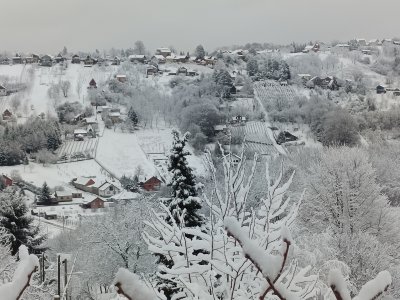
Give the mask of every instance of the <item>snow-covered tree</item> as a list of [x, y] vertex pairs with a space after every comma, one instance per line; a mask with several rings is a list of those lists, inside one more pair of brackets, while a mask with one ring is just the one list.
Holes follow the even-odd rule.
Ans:
[[138, 119], [137, 113], [134, 111], [133, 107], [130, 107], [129, 111], [128, 112], [128, 117], [133, 126], [137, 126], [139, 120]]
[[39, 197], [39, 202], [45, 204], [45, 205], [49, 205], [53, 204], [52, 202], [51, 193], [50, 195], [50, 190], [46, 182], [44, 182], [41, 189], [41, 193]]
[[[43, 243], [47, 237], [41, 234], [39, 227], [33, 224], [33, 219], [28, 214], [28, 209], [25, 203], [25, 199], [18, 189], [14, 188], [12, 189], [8, 189], [0, 193], [0, 228], [4, 228], [5, 232], [10, 237], [9, 241], [11, 244], [11, 251], [12, 255], [16, 254], [21, 245], [25, 245], [31, 251], [39, 252], [44, 250]], [[4, 246], [4, 243], [8, 244], [7, 240], [0, 241]]]
[[[173, 140], [173, 145], [169, 159], [169, 165], [168, 170], [172, 176], [171, 182], [169, 184], [172, 189], [171, 200], [169, 204], [169, 209], [173, 215], [179, 216], [185, 209], [187, 214], [185, 218], [185, 226], [190, 227], [200, 226], [203, 222], [203, 218], [198, 212], [201, 207], [201, 205], [197, 196], [195, 176], [187, 161], [186, 157], [191, 154], [185, 149], [189, 137], [188, 133], [184, 134], [182, 138], [181, 138], [176, 130], [172, 130]], [[178, 217], [174, 217], [176, 222], [182, 221]]]
[[198, 45], [195, 50], [195, 53], [196, 59], [204, 59], [205, 55], [206, 54], [203, 46], [202, 45]]

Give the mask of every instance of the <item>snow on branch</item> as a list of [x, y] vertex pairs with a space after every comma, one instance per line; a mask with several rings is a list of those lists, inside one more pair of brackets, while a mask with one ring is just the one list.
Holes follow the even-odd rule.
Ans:
[[143, 283], [137, 275], [132, 273], [126, 269], [120, 268], [117, 273], [114, 280], [114, 284], [117, 289], [117, 293], [122, 295], [126, 297], [127, 299], [132, 300], [153, 300], [157, 299], [156, 295]]
[[25, 290], [30, 284], [30, 280], [33, 274], [37, 269], [39, 265], [39, 261], [37, 257], [31, 254], [29, 255], [27, 247], [22, 245], [19, 249], [19, 262], [12, 279], [12, 281], [1, 286], [0, 287], [0, 294], [2, 300], [16, 300], [20, 299]]
[[[381, 271], [376, 277], [376, 278], [366, 283], [361, 289], [358, 295], [352, 299], [354, 300], [375, 300], [385, 292], [391, 284], [392, 280], [390, 273], [387, 271]], [[351, 300], [350, 294], [347, 288], [347, 285], [340, 271], [336, 269], [330, 271], [329, 276], [329, 284], [337, 300]]]

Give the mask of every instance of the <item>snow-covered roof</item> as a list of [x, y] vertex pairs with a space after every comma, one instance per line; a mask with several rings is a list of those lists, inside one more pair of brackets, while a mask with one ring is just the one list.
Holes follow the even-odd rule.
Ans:
[[56, 196], [61, 196], [59, 197], [66, 196], [72, 196], [72, 192], [70, 191], [57, 191], [54, 193], [58, 195]]
[[4, 89], [5, 91], [6, 88], [4, 86], [0, 85], [0, 89]]
[[101, 199], [100, 200], [105, 202], [107, 201], [103, 199], [98, 196], [87, 196], [89, 197], [85, 197], [82, 202], [82, 203], [87, 204], [92, 202], [97, 199]]
[[92, 179], [94, 182], [95, 180], [95, 178], [81, 177], [77, 178], [74, 182], [77, 184], [81, 185], [85, 185], [89, 182], [88, 181]]
[[128, 76], [124, 75], [116, 75], [116, 78], [125, 78]]
[[74, 135], [81, 134], [87, 134], [87, 131], [84, 129], [75, 129], [74, 131]]
[[214, 127], [214, 131], [215, 129], [217, 131], [226, 129], [228, 127], [225, 125], [215, 125]]
[[141, 59], [145, 58], [145, 55], [139, 55], [133, 54], [135, 55], [131, 55], [130, 54], [129, 59]]
[[350, 47], [349, 44], [337, 44], [336, 47]]
[[162, 48], [157, 48], [156, 51], [163, 52], [171, 52], [171, 50], [169, 48], [165, 47], [160, 47]]
[[114, 184], [107, 182], [103, 183], [99, 188], [99, 190], [103, 190], [101, 191], [107, 190], [110, 186], [115, 187], [116, 187]]
[[109, 115], [111, 117], [120, 117], [121, 113], [120, 115], [120, 112], [110, 112]]
[[90, 117], [84, 118], [85, 122], [89, 124], [91, 123], [93, 124], [97, 123], [96, 118], [94, 116]]
[[153, 57], [159, 60], [165, 60], [165, 57], [162, 55], [154, 55]]

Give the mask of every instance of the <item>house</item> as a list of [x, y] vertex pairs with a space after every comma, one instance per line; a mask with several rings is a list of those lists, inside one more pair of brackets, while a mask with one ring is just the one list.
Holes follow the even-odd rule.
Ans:
[[89, 87], [87, 88], [92, 89], [96, 89], [97, 88], [97, 84], [95, 80], [94, 79], [91, 79], [90, 83], [89, 81]]
[[55, 62], [57, 63], [61, 63], [65, 61], [65, 59], [60, 52], [55, 58]]
[[372, 51], [369, 49], [362, 49], [361, 52], [366, 55], [371, 55]]
[[94, 187], [94, 193], [102, 197], [110, 197], [119, 193], [120, 193], [120, 189], [113, 184], [109, 182], [104, 182], [98, 187]]
[[246, 117], [238, 115], [233, 117], [232, 116], [231, 123], [234, 124], [242, 124], [246, 122]]
[[0, 57], [0, 64], [5, 65], [6, 65], [10, 64], [11, 60], [7, 57]]
[[154, 55], [153, 57], [152, 55], [151, 61], [157, 64], [164, 64], [166, 62], [166, 58], [162, 55]]
[[283, 131], [279, 133], [279, 135], [275, 138], [277, 143], [278, 144], [282, 144], [286, 142], [289, 142], [298, 140], [298, 137], [294, 136], [294, 135], [287, 131]]
[[72, 56], [71, 63], [76, 64], [80, 64], [81, 62], [80, 56], [76, 54]]
[[378, 94], [382, 94], [386, 93], [386, 88], [382, 85], [378, 85], [376, 88], [376, 93]]
[[343, 44], [336, 44], [335, 47], [345, 49], [349, 49], [350, 47], [350, 45], [349, 44], [345, 44], [341, 43]]
[[153, 75], [159, 74], [158, 73], [158, 68], [153, 65], [149, 65], [146, 70], [146, 76]]
[[95, 183], [94, 179], [92, 178], [84, 177], [80, 177], [72, 180], [72, 184], [75, 188], [88, 192], [92, 192], [92, 187]]
[[3, 120], [7, 120], [11, 119], [12, 115], [12, 114], [7, 108], [3, 113], [2, 115], [3, 119]]
[[187, 55], [178, 55], [180, 56], [175, 56], [173, 59], [174, 62], [179, 63], [184, 63], [188, 62], [190, 57]]
[[4, 86], [0, 85], [0, 96], [6, 96], [7, 94], [7, 90]]
[[83, 140], [84, 137], [87, 136], [88, 133], [87, 130], [83, 129], [75, 129], [73, 134], [74, 138], [74, 140]]
[[12, 63], [15, 64], [22, 64], [23, 60], [22, 62], [22, 58], [21, 55], [17, 53], [12, 59]]
[[111, 120], [114, 123], [112, 124], [119, 123], [121, 122], [121, 114], [120, 112], [116, 112], [110, 111], [108, 115], [108, 116]]
[[82, 208], [87, 209], [95, 209], [104, 208], [104, 203], [107, 202], [99, 197], [91, 197], [86, 200], [85, 198], [84, 202], [81, 205]]
[[116, 55], [112, 61], [111, 65], [120, 65], [121, 61], [121, 59], [117, 56]]
[[298, 74], [297, 76], [302, 80], [304, 84], [312, 78], [313, 77], [309, 74]]
[[129, 58], [130, 62], [139, 63], [145, 63], [147, 59], [148, 58], [144, 55], [131, 55], [127, 58]]
[[54, 211], [46, 211], [44, 214], [44, 218], [47, 220], [53, 219], [57, 219], [57, 213]]
[[226, 125], [215, 125], [214, 128], [214, 132], [215, 134], [223, 132], [226, 133], [228, 129]]
[[8, 176], [3, 174], [0, 179], [4, 186], [7, 187], [12, 186], [13, 184], [13, 180], [9, 177]]
[[204, 59], [206, 65], [214, 65], [216, 63], [217, 59], [215, 57], [211, 56], [205, 56]]
[[38, 63], [40, 61], [40, 57], [38, 55], [34, 54], [30, 55], [32, 56], [25, 57], [25, 59], [24, 59], [26, 64]]
[[164, 47], [156, 49], [156, 53], [154, 54], [164, 56], [166, 58], [167, 56], [171, 56], [172, 52], [169, 48], [162, 48]]
[[177, 70], [176, 74], [178, 75], [183, 74], [186, 76], [188, 71], [187, 68], [183, 67], [179, 67]]
[[53, 57], [49, 55], [43, 55], [40, 59], [40, 65], [42, 66], [51, 67], [53, 64]]
[[193, 70], [187, 70], [187, 76], [195, 76], [199, 75], [197, 71]]
[[116, 80], [122, 83], [125, 83], [127, 81], [127, 77], [126, 75], [122, 75], [120, 74], [121, 75], [116, 75]]
[[133, 192], [124, 190], [123, 191], [110, 197], [109, 199], [114, 202], [123, 201], [130, 201], [138, 199], [141, 196], [139, 195], [141, 194]]
[[370, 41], [369, 39], [368, 45], [372, 46], [376, 46], [380, 44], [380, 43], [379, 39], [371, 39]]
[[154, 176], [142, 183], [141, 184], [144, 190], [149, 191], [155, 191], [159, 189], [162, 183], [162, 181], [156, 177]]
[[366, 39], [358, 38], [357, 37], [356, 41], [359, 46], [366, 46], [367, 44]]
[[97, 62], [97, 60], [93, 58], [89, 55], [84, 59], [84, 63], [85, 67], [90, 67], [96, 64]]
[[82, 192], [74, 191], [76, 192], [72, 192], [72, 198], [82, 198], [83, 194], [82, 196]]
[[57, 202], [71, 202], [73, 198], [72, 193], [70, 192], [60, 191], [56, 191], [54, 194], [55, 198]]

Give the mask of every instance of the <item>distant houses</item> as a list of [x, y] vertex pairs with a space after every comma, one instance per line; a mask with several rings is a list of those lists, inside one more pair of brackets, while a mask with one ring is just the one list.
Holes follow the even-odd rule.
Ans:
[[172, 52], [169, 48], [161, 47], [163, 48], [160, 48], [156, 49], [156, 53], [154, 54], [159, 55], [160, 55], [166, 58], [166, 57], [171, 56]]
[[147, 57], [144, 55], [131, 55], [128, 57], [130, 62], [137, 63], [145, 63], [147, 61]]
[[150, 178], [141, 183], [140, 184], [145, 191], [154, 191], [159, 190], [162, 184], [162, 181], [156, 177], [154, 176]]
[[74, 64], [80, 64], [81, 62], [80, 56], [76, 54], [72, 56], [71, 63]]
[[3, 113], [2, 116], [3, 120], [10, 120], [13, 115], [7, 108]]
[[91, 197], [86, 200], [86, 198], [81, 205], [82, 208], [87, 209], [97, 209], [104, 208], [105, 205], [104, 205], [106, 201], [105, 200], [95, 196], [96, 197]]
[[98, 182], [93, 178], [79, 177], [81, 178], [76, 178], [72, 180], [72, 184], [75, 188], [97, 195], [101, 197], [110, 197], [117, 194], [121, 192], [120, 188], [119, 188], [115, 185], [112, 183], [106, 181]]

